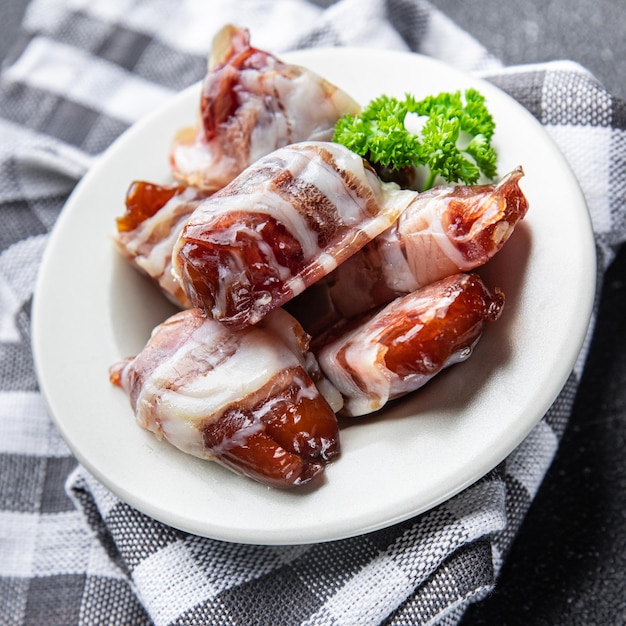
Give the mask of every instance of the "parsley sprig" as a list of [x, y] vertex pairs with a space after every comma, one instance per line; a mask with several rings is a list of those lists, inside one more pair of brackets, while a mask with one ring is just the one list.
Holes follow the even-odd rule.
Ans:
[[[428, 174], [422, 190], [432, 187], [437, 177], [441, 176], [446, 182], [477, 183], [481, 175], [493, 180], [497, 175], [497, 153], [490, 143], [496, 126], [486, 106], [484, 96], [475, 89], [467, 89], [464, 94], [460, 92], [445, 92], [419, 100], [406, 93], [404, 100], [384, 95], [373, 100], [356, 116], [346, 115], [336, 123], [333, 141], [340, 143], [367, 159], [375, 166], [399, 171], [411, 167], [426, 166]], [[408, 114], [414, 114], [422, 127], [417, 132], [412, 132], [406, 123]]]

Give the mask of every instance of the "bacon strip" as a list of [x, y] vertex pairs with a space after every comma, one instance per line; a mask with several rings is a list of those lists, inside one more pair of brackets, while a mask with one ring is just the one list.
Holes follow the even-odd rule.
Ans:
[[331, 140], [336, 121], [345, 114], [356, 114], [361, 108], [347, 93], [303, 67], [285, 63], [269, 53], [250, 46], [249, 30], [228, 25], [215, 37], [209, 63], [209, 70], [204, 80], [201, 97], [199, 122], [196, 127], [182, 129], [174, 140], [170, 156], [171, 165], [175, 177], [186, 184], [205, 188], [212, 191], [222, 188], [244, 169], [261, 157], [282, 146], [306, 140]]
[[175, 243], [186, 221], [200, 201], [208, 196], [207, 192], [196, 188], [177, 185], [160, 185], [142, 181], [134, 181], [129, 187], [126, 198], [126, 211], [117, 221], [117, 231], [115, 235], [115, 243], [122, 255], [128, 259], [135, 268], [155, 281], [171, 301], [182, 308], [191, 307], [190, 303], [180, 284], [173, 278], [171, 253]]
[[127, 393], [139, 424], [183, 451], [203, 459], [212, 460], [267, 485], [288, 488], [306, 483], [323, 472], [326, 463], [339, 454], [339, 434], [335, 411], [341, 407], [340, 395], [327, 381], [321, 386], [327, 397], [321, 394], [313, 380], [321, 381], [322, 376], [314, 358], [308, 351], [308, 338], [294, 319], [281, 309], [277, 310], [261, 325], [234, 332], [192, 308], [177, 313], [155, 329], [146, 347], [139, 355], [116, 364], [110, 370], [111, 382], [123, 388]]
[[394, 183], [383, 183], [364, 159], [339, 144], [323, 142], [305, 142], [280, 149], [261, 159], [247, 169], [231, 183], [200, 204], [191, 215], [175, 247], [173, 271], [193, 305], [233, 328], [241, 328], [255, 323], [334, 269], [393, 223], [414, 198], [414, 192], [400, 190]]
[[421, 387], [443, 369], [468, 358], [482, 333], [485, 322], [497, 319], [505, 302], [501, 292], [490, 293], [476, 274], [457, 274], [422, 288], [410, 294], [396, 299], [376, 314], [342, 323], [314, 341], [313, 348], [323, 372], [344, 397], [343, 414], [350, 416], [364, 415], [380, 409], [389, 401], [402, 396]]

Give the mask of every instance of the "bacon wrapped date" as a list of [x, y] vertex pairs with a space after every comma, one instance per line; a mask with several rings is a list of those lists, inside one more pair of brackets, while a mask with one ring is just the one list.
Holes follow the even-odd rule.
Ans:
[[518, 184], [524, 171], [519, 166], [496, 184], [441, 186], [419, 194], [393, 225], [335, 271], [328, 281], [332, 299], [341, 314], [349, 317], [386, 303], [395, 297], [409, 293], [450, 275], [475, 269], [483, 265], [501, 249], [527, 211], [528, 203]]
[[214, 191], [224, 186], [251, 163], [279, 147], [305, 140], [330, 140], [337, 120], [345, 114], [354, 114], [360, 110], [359, 104], [343, 91], [309, 70], [295, 65], [284, 63], [271, 54], [250, 46], [249, 30], [227, 25], [214, 38], [207, 72], [202, 89], [199, 122], [195, 127], [182, 129], [173, 141], [170, 157], [172, 170], [176, 178], [186, 184], [205, 188]]
[[365, 160], [339, 144], [324, 142], [305, 142], [282, 148], [257, 161], [228, 185], [199, 204], [185, 225], [173, 252], [173, 271], [192, 304], [232, 328], [241, 328], [255, 323], [334, 269], [393, 223], [415, 197], [415, 193], [381, 181]]
[[468, 358], [482, 333], [485, 322], [497, 320], [504, 304], [504, 295], [498, 291], [491, 293], [476, 274], [458, 274], [443, 279], [393, 301], [377, 313], [344, 322], [313, 341], [313, 348], [322, 371], [343, 396], [344, 404], [341, 413], [348, 416], [359, 416], [379, 410], [389, 401], [400, 397], [421, 387], [443, 369]]
[[172, 276], [172, 250], [184, 224], [200, 201], [209, 195], [206, 191], [182, 185], [161, 185], [144, 181], [133, 181], [129, 187], [125, 201], [126, 209], [124, 215], [116, 219], [117, 227], [115, 242], [122, 255], [128, 259], [135, 268], [155, 281], [171, 301], [182, 308], [187, 308], [191, 305], [181, 286]]
[[212, 460], [267, 485], [284, 488], [305, 484], [321, 473], [328, 462], [340, 453], [339, 434], [335, 411], [341, 407], [341, 396], [323, 377], [314, 358], [308, 350], [308, 337], [290, 315], [279, 308], [259, 325], [236, 332], [203, 315], [195, 308], [178, 312], [155, 329], [144, 350], [138, 355], [115, 364], [110, 371], [110, 382], [123, 388], [127, 393], [139, 424], [183, 451], [204, 459]]

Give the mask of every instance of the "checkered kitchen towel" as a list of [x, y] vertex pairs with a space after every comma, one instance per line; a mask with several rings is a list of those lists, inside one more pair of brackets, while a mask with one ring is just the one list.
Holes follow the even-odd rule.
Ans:
[[236, 545], [195, 537], [161, 525], [117, 500], [75, 462], [50, 421], [37, 388], [29, 345], [30, 306], [36, 273], [49, 233], [64, 202], [80, 176], [121, 132], [182, 88], [203, 77], [211, 36], [227, 21], [252, 27], [255, 45], [276, 52], [306, 46], [358, 45], [420, 51], [469, 71], [483, 72], [531, 110], [557, 141], [578, 176], [592, 214], [602, 275], [626, 232], [626, 110], [583, 69], [569, 62], [503, 69], [478, 43], [422, 0], [341, 0], [327, 8], [328, 2], [241, 0], [34, 0], [27, 14], [20, 47], [3, 70], [0, 101], [0, 624], [268, 624], [457, 624], [468, 604], [477, 601], [492, 589], [504, 558], [558, 446], [569, 415], [584, 362], [582, 354], [561, 395], [537, 427], [500, 467], [458, 496], [416, 519], [361, 537], [319, 545], [279, 546]]

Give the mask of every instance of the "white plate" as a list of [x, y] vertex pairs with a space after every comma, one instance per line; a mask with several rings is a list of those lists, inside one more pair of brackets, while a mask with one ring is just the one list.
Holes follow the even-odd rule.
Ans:
[[108, 382], [108, 368], [116, 360], [141, 350], [152, 328], [172, 311], [158, 292], [117, 255], [112, 243], [115, 217], [121, 214], [126, 190], [131, 180], [168, 181], [168, 147], [176, 130], [195, 121], [199, 90], [196, 84], [124, 134], [82, 180], [65, 207], [52, 234], [39, 277], [33, 309], [33, 345], [39, 381], [57, 427], [80, 462], [121, 499], [154, 518], [188, 532], [229, 541], [265, 544], [294, 544], [340, 539], [385, 527], [425, 511], [461, 491], [495, 466], [522, 441], [555, 399], [574, 365], [589, 321], [595, 284], [595, 253], [589, 217], [578, 184], [557, 148], [531, 114], [498, 89], [426, 57], [403, 53], [336, 48], [285, 53], [284, 59], [305, 65], [344, 88], [362, 103], [382, 93], [401, 95], [408, 91], [418, 96], [475, 86], [485, 94], [498, 126], [494, 143], [499, 151], [501, 175], [521, 163], [527, 173], [522, 183], [531, 208], [503, 251], [481, 272], [488, 285], [500, 287], [506, 294], [506, 309], [498, 322], [489, 326], [472, 359], [448, 370], [417, 393], [378, 416], [353, 421], [342, 429], [342, 456], [328, 467], [324, 484], [316, 490], [300, 492], [274, 491], [208, 462], [185, 455], [136, 425], [126, 395]]

